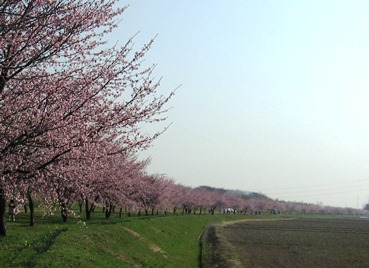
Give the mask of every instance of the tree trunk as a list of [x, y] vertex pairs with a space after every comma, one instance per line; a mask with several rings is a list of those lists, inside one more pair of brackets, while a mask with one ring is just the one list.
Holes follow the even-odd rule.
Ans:
[[113, 209], [113, 205], [111, 204], [108, 206], [106, 206], [105, 211], [105, 219], [109, 219], [112, 211]]
[[121, 208], [120, 207], [119, 214], [119, 218], [122, 218], [123, 209]]
[[31, 195], [29, 191], [27, 194], [29, 204], [30, 212], [30, 219], [29, 217], [30, 223], [29, 221], [30, 226], [34, 226], [34, 203]]
[[78, 203], [79, 207], [79, 212], [81, 213], [84, 211], [82, 209], [83, 205], [83, 201], [79, 201]]
[[67, 210], [67, 206], [63, 201], [60, 205], [61, 214], [62, 220], [64, 223], [67, 222], [68, 213]]
[[0, 236], [6, 236], [6, 222], [5, 218], [6, 210], [6, 204], [5, 193], [3, 189], [1, 187], [0, 189]]
[[85, 200], [85, 208], [86, 220], [90, 220], [91, 218], [91, 211], [89, 207], [89, 202], [87, 198]]
[[86, 197], [85, 202], [85, 210], [86, 220], [90, 220], [91, 219], [91, 215], [94, 211], [95, 209], [95, 205], [94, 203], [90, 204], [88, 199]]
[[24, 204], [24, 211], [27, 215], [28, 211], [27, 208], [27, 204]]

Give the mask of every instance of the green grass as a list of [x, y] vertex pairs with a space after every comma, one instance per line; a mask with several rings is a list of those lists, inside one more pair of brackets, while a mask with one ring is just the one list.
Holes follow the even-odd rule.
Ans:
[[[16, 222], [7, 222], [7, 237], [0, 237], [0, 267], [7, 267], [180, 267], [199, 267], [200, 246], [199, 237], [208, 224], [250, 218], [266, 218], [289, 217], [293, 215], [281, 215], [277, 216], [265, 215], [252, 216], [248, 215], [225, 215], [221, 214], [211, 215], [184, 215], [136, 216], [119, 218], [117, 213], [113, 214], [109, 220], [105, 220], [100, 207], [92, 216], [92, 220], [85, 225], [76, 218], [70, 217], [68, 223], [63, 224], [58, 214], [44, 219], [42, 218], [41, 211], [37, 210], [36, 223], [34, 227], [28, 227], [28, 214], [20, 213], [16, 218]], [[206, 257], [206, 242], [203, 246], [203, 257]], [[318, 215], [306, 215], [305, 217], [331, 217]], [[81, 215], [82, 221], [85, 216]]]
[[1, 267], [198, 267], [200, 250], [198, 238], [207, 225], [211, 222], [218, 222], [242, 219], [248, 217], [243, 215], [178, 215], [139, 217], [135, 216], [119, 219], [117, 214], [113, 214], [110, 220], [103, 220], [104, 215], [100, 210], [92, 215], [92, 220], [85, 225], [72, 218], [64, 225], [58, 216], [51, 216], [43, 220], [39, 214], [36, 218], [36, 224], [33, 228], [27, 226], [28, 214], [21, 213], [14, 222], [7, 223], [7, 236], [0, 238], [0, 259]]

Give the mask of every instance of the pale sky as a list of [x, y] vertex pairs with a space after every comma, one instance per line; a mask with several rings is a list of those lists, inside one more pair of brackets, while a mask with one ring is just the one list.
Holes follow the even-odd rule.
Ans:
[[[122, 42], [139, 31], [135, 41], [137, 49], [157, 34], [157, 38], [145, 61], [158, 64], [154, 74], [156, 78], [163, 77], [159, 92], [167, 94], [181, 84], [174, 98], [170, 101], [167, 124], [173, 122], [169, 129], [141, 156], [153, 158], [148, 172], [166, 174], [178, 183], [190, 186], [206, 185], [225, 188], [261, 192], [275, 199], [313, 203], [321, 202], [325, 205], [360, 208], [368, 201], [369, 187], [369, 1], [260, 1], [219, 1], [215, 0], [201, 1], [158, 0], [142, 1], [133, 1], [122, 2], [130, 5], [123, 17], [115, 36]], [[151, 125], [150, 129], [159, 131], [160, 125]]]

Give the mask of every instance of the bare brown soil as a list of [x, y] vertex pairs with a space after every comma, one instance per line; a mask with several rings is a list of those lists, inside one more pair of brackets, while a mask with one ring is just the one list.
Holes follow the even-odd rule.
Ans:
[[219, 236], [224, 238], [238, 257], [242, 267], [353, 267], [369, 267], [369, 219], [293, 219], [292, 220], [254, 221], [246, 221], [225, 225], [218, 228]]

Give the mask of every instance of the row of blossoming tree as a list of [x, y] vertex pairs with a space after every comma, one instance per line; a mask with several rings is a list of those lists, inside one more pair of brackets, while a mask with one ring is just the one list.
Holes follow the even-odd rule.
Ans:
[[[149, 175], [144, 171], [148, 161], [130, 161], [121, 160], [108, 172], [95, 172], [100, 177], [110, 177], [120, 174], [118, 179], [112, 181], [108, 179], [95, 181], [94, 188], [90, 189], [91, 193], [88, 197], [75, 190], [68, 188], [56, 190], [57, 203], [63, 222], [67, 221], [68, 212], [72, 212], [76, 216], [71, 206], [79, 204], [80, 213], [85, 212], [85, 220], [90, 220], [96, 206], [105, 213], [105, 218], [109, 219], [113, 212], [121, 218], [124, 212], [129, 218], [133, 213], [139, 216], [143, 215], [172, 214], [212, 214], [217, 213], [258, 215], [263, 214], [345, 214], [368, 214], [363, 210], [325, 206], [317, 204], [311, 204], [300, 202], [273, 200], [261, 194], [247, 193], [214, 188], [207, 186], [192, 188], [177, 184], [172, 180], [163, 175]], [[53, 191], [51, 195], [43, 193], [34, 194], [37, 200], [46, 200], [49, 196], [51, 201], [55, 200]], [[30, 212], [30, 223], [33, 224], [33, 217]], [[52, 210], [45, 207], [46, 211]], [[54, 206], [54, 203], [47, 203]]]
[[58, 202], [65, 216], [71, 197], [80, 196], [88, 204], [97, 198], [104, 199], [108, 202], [124, 202], [126, 194], [117, 194], [118, 191], [128, 193], [135, 173], [144, 164], [136, 161], [134, 156], [138, 150], [146, 148], [160, 133], [146, 133], [141, 130], [143, 123], [151, 123], [164, 120], [165, 106], [173, 93], [163, 96], [157, 93], [158, 81], [154, 81], [151, 77], [154, 66], [142, 67], [143, 58], [152, 45], [152, 40], [137, 51], [133, 51], [133, 39], [128, 40], [124, 45], [109, 47], [106, 41], [126, 7], [120, 8], [116, 0], [100, 1], [68, 0], [20, 0], [8, 1], [0, 1], [0, 221], [0, 235], [6, 235], [5, 220], [6, 200], [13, 199], [20, 203], [28, 202], [33, 212], [33, 197], [42, 198], [45, 203]]
[[117, 0], [97, 0], [93, 1], [77, 0], [0, 0], [0, 236], [6, 236], [6, 200], [14, 200], [19, 204], [27, 203], [30, 209], [30, 225], [34, 224], [34, 200], [47, 204], [58, 204], [64, 221], [66, 221], [71, 203], [84, 204], [87, 219], [91, 218], [91, 213], [97, 204], [106, 206], [105, 214], [109, 217], [114, 207], [146, 214], [155, 210], [176, 210], [181, 208], [183, 212], [202, 212], [205, 208], [213, 212], [216, 208], [231, 207], [238, 209], [265, 210], [269, 205], [249, 202], [249, 207], [243, 204], [245, 200], [238, 195], [222, 195], [202, 189], [193, 189], [178, 185], [161, 175], [151, 175], [144, 171], [148, 161], [138, 161], [136, 156], [138, 151], [146, 148], [159, 136], [161, 131], [152, 134], [142, 131], [142, 125], [165, 120], [166, 104], [172, 96], [173, 92], [163, 96], [157, 92], [159, 81], [151, 78], [154, 66], [142, 67], [142, 61], [153, 43], [152, 39], [140, 49], [133, 51], [133, 38], [120, 46], [108, 46], [107, 40], [126, 8], [120, 8]]
[[[99, 179], [90, 181], [94, 185], [83, 193], [73, 188], [56, 186], [53, 192], [35, 192], [33, 196], [39, 201], [50, 200], [43, 204], [50, 205], [54, 208], [44, 208], [47, 213], [55, 209], [55, 202], [60, 211], [62, 220], [66, 222], [70, 212], [77, 216], [75, 212], [78, 203], [80, 212], [85, 214], [84, 219], [89, 220], [97, 207], [105, 213], [105, 218], [109, 219], [113, 212], [121, 218], [124, 212], [129, 218], [133, 213], [139, 216], [143, 215], [172, 214], [212, 214], [217, 213], [258, 215], [262, 214], [304, 214], [308, 213], [331, 214], [368, 214], [363, 210], [348, 208], [333, 207], [299, 202], [290, 202], [273, 200], [261, 194], [251, 193], [213, 188], [208, 186], [193, 188], [177, 184], [172, 180], [163, 175], [151, 175], [144, 171], [149, 161], [138, 161], [134, 159], [127, 159], [119, 157], [116, 162], [110, 158], [111, 168], [107, 169], [96, 168], [93, 172]], [[34, 217], [31, 208], [30, 219], [30, 225], [34, 224]], [[24, 205], [33, 208], [31, 197]]]

